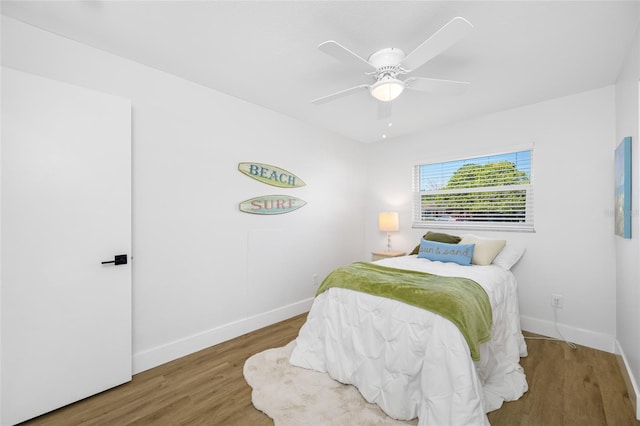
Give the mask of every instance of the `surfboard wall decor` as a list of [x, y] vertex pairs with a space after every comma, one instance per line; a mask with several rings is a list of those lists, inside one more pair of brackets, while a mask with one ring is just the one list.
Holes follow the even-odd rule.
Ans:
[[259, 163], [247, 162], [242, 162], [238, 164], [238, 170], [248, 176], [263, 183], [284, 188], [295, 188], [305, 186], [305, 182], [294, 174], [284, 169], [271, 165]]
[[243, 201], [239, 204], [240, 211], [248, 213], [263, 215], [271, 215], [288, 213], [298, 209], [306, 204], [306, 202], [298, 198], [286, 195], [266, 195]]

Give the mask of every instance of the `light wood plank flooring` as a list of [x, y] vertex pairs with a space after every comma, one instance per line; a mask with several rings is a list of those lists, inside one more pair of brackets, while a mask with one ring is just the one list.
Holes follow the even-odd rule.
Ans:
[[[242, 371], [245, 360], [253, 354], [269, 348], [282, 346], [295, 338], [307, 315], [302, 315], [248, 334], [136, 375], [131, 382], [24, 423], [29, 426], [116, 425], [201, 425], [250, 426], [273, 425], [272, 420], [252, 406], [249, 387], [243, 378]], [[503, 408], [488, 414], [492, 426], [559, 426], [566, 425], [595, 426], [606, 425], [617, 426], [638, 425], [614, 355], [580, 346], [574, 351], [563, 342], [543, 340], [527, 340], [529, 356], [520, 360], [525, 370], [530, 389], [520, 400], [503, 404]]]

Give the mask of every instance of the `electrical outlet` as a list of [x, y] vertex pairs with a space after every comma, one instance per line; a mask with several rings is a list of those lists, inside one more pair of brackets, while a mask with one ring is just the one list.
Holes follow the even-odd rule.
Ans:
[[563, 296], [559, 294], [552, 294], [551, 301], [551, 306], [555, 308], [562, 308], [563, 306]]
[[312, 286], [317, 287], [318, 285], [318, 274], [313, 274], [313, 277]]

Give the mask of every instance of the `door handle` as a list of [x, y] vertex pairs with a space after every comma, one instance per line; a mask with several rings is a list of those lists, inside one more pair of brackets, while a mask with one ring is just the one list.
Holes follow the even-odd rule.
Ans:
[[102, 264], [110, 264], [112, 263], [116, 265], [127, 264], [127, 255], [125, 254], [123, 255], [116, 255], [114, 256], [114, 260], [108, 261], [104, 261], [100, 263]]

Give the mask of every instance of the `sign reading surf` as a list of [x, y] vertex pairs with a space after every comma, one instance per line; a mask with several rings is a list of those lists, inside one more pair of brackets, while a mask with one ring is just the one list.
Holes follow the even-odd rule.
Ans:
[[242, 162], [238, 164], [238, 170], [248, 176], [263, 183], [278, 187], [289, 188], [293, 188], [305, 186], [305, 182], [294, 174], [284, 169], [274, 166], [266, 164], [249, 162]]
[[268, 195], [254, 198], [241, 202], [239, 207], [242, 212], [264, 215], [284, 214], [298, 209], [306, 204], [306, 202], [298, 198], [286, 195]]

